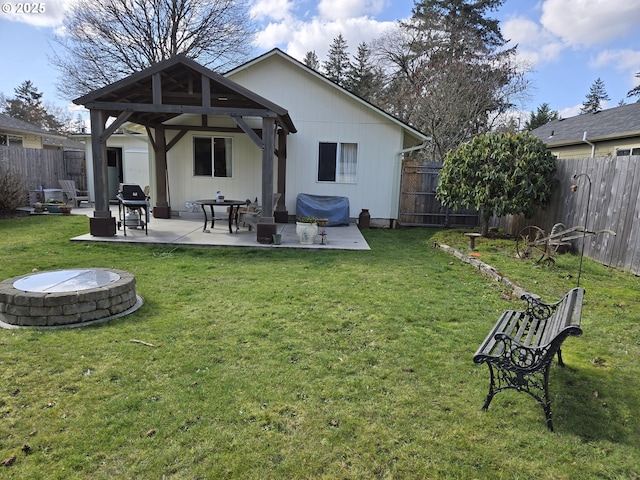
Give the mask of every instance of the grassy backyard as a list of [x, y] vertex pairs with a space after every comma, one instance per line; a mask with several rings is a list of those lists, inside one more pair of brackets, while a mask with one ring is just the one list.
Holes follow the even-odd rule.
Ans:
[[[530, 396], [509, 392], [497, 395], [486, 413], [480, 410], [488, 388], [488, 368], [472, 363], [473, 354], [503, 310], [522, 306], [503, 287], [482, 277], [473, 267], [432, 247], [435, 238], [464, 250], [468, 242], [460, 233], [422, 229], [364, 231], [372, 251], [361, 252], [273, 249], [182, 248], [72, 243], [67, 240], [88, 230], [87, 217], [30, 217], [0, 220], [0, 280], [30, 272], [79, 267], [114, 267], [135, 274], [144, 305], [134, 314], [98, 326], [56, 330], [0, 330], [0, 459], [12, 465], [0, 467], [0, 478], [85, 479], [137, 478], [162, 479], [392, 479], [640, 479], [640, 278], [584, 260], [581, 284], [587, 290], [580, 338], [570, 337], [562, 347], [566, 368], [552, 368], [550, 381], [556, 434], [547, 430], [542, 409]], [[515, 242], [477, 240], [481, 260], [493, 265], [519, 285], [551, 302], [576, 285], [578, 257], [563, 255], [552, 269], [515, 259]]]

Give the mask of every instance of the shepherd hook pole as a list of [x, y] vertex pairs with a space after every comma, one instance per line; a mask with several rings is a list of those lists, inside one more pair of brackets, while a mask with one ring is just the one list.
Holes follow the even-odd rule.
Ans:
[[[584, 173], [573, 175], [573, 179], [577, 181], [577, 179], [583, 176], [587, 178], [588, 182], [588, 194], [586, 211], [585, 216], [585, 223], [583, 231], [583, 235], [581, 253], [579, 266], [579, 270], [577, 283], [577, 287], [580, 287], [580, 282], [582, 266], [583, 256], [584, 256], [585, 240], [587, 229], [587, 223], [589, 211], [589, 206], [591, 194], [591, 180], [588, 174]], [[577, 185], [572, 185], [571, 189], [573, 192], [577, 191]]]

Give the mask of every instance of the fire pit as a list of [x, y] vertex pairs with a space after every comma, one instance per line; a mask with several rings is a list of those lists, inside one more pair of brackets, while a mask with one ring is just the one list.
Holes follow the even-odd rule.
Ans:
[[32, 326], [43, 327], [64, 326], [69, 327], [86, 325], [119, 317], [133, 312], [142, 305], [142, 298], [136, 294], [134, 276], [124, 271], [92, 268], [93, 269], [64, 270], [36, 273], [8, 279], [0, 282], [0, 327], [9, 328]]

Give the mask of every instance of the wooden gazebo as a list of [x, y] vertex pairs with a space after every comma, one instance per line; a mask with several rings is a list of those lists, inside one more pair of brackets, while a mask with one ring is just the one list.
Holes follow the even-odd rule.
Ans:
[[[95, 202], [94, 217], [90, 219], [90, 233], [95, 236], [114, 236], [116, 231], [116, 222], [109, 209], [106, 140], [125, 122], [136, 123], [146, 128], [155, 156], [155, 201], [152, 214], [158, 218], [169, 218], [171, 214], [167, 190], [167, 153], [188, 131], [211, 132], [244, 132], [262, 151], [262, 216], [257, 231], [258, 239], [262, 236], [270, 238], [271, 230], [275, 231], [272, 197], [274, 182], [274, 155], [278, 156], [278, 190], [284, 199], [286, 167], [286, 139], [288, 134], [297, 132], [287, 110], [184, 56], [176, 56], [74, 100], [74, 104], [83, 105], [90, 111], [91, 135], [93, 158]], [[199, 124], [173, 125], [167, 121], [184, 114], [200, 118]], [[210, 125], [210, 116], [229, 117], [236, 123], [234, 128]], [[262, 119], [262, 129], [252, 129], [245, 120], [250, 117]], [[167, 143], [167, 130], [178, 131]], [[109, 118], [116, 119], [106, 126]]]

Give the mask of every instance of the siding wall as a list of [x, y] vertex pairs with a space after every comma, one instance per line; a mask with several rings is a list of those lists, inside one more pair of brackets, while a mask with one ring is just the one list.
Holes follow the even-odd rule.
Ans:
[[[363, 207], [369, 209], [372, 218], [387, 219], [397, 219], [399, 210], [401, 163], [398, 153], [403, 147], [403, 132], [400, 126], [306, 71], [275, 55], [248, 69], [239, 71], [229, 78], [234, 81], [287, 109], [299, 133], [288, 135], [287, 156], [287, 186], [285, 203], [290, 215], [295, 213], [296, 201], [298, 193], [344, 196], [349, 198], [351, 218], [357, 217]], [[318, 142], [354, 143], [358, 144], [357, 182], [350, 184], [317, 181]]]
[[[521, 216], [511, 216], [492, 219], [492, 226], [503, 228], [512, 235], [517, 235], [526, 225], [537, 225], [548, 233], [555, 223], [562, 223], [568, 228], [586, 225], [588, 230], [593, 231], [608, 229], [616, 232], [616, 236], [605, 234], [586, 237], [585, 255], [605, 265], [630, 271], [640, 276], [640, 156], [627, 156], [561, 160], [557, 161], [556, 184], [551, 201], [545, 210], [540, 209], [532, 219], [526, 219]], [[572, 178], [583, 173], [591, 178], [591, 196], [588, 195], [589, 183], [586, 177]], [[581, 248], [581, 240], [574, 240], [574, 247]], [[575, 183], [579, 189], [574, 193], [570, 188]], [[585, 222], [588, 201], [589, 212]]]

